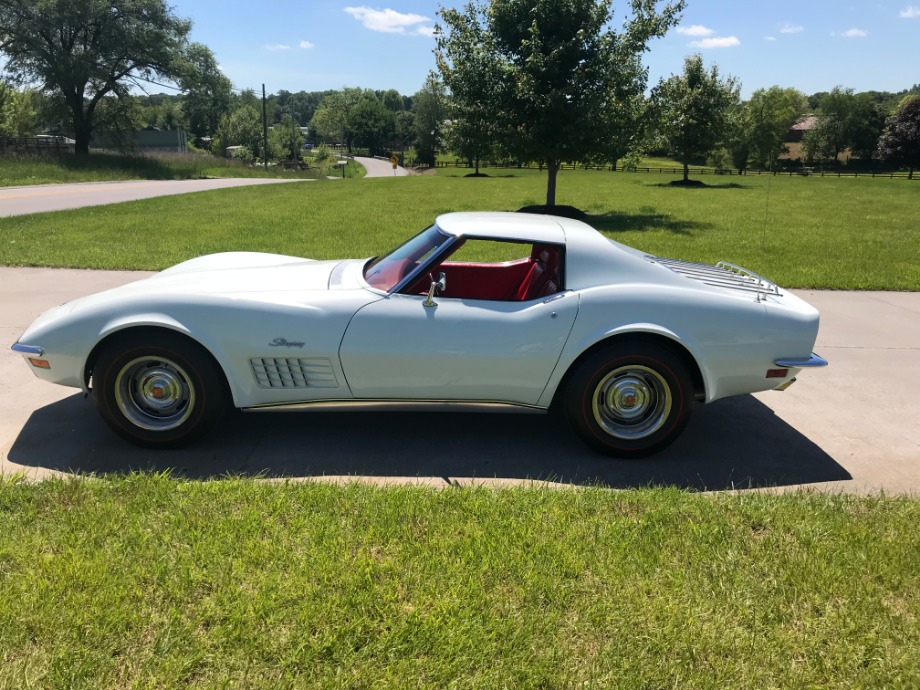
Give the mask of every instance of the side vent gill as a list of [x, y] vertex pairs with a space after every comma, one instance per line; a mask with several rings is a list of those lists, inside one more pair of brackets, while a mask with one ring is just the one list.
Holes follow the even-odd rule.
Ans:
[[262, 388], [338, 388], [339, 386], [329, 358], [251, 358], [250, 362], [253, 374], [258, 386]]

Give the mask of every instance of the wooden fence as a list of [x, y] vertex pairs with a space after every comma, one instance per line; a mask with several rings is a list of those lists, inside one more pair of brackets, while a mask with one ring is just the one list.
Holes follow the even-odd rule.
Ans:
[[73, 141], [62, 137], [48, 136], [46, 137], [26, 137], [22, 138], [12, 137], [0, 137], [0, 155], [36, 155], [34, 154], [57, 155], [75, 152]]

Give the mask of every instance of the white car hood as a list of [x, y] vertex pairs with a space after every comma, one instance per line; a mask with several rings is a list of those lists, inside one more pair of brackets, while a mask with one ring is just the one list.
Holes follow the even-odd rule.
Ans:
[[182, 263], [165, 270], [146, 280], [125, 286], [122, 290], [134, 293], [170, 293], [223, 294], [296, 291], [328, 290], [330, 274], [341, 261], [318, 261], [283, 255], [249, 252], [228, 252], [200, 257]]

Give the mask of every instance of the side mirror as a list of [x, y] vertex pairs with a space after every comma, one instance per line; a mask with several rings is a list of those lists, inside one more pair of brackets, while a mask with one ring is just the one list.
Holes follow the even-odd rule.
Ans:
[[438, 275], [438, 279], [436, 281], [432, 276], [432, 280], [427, 297], [423, 304], [424, 307], [434, 307], [438, 305], [433, 299], [436, 294], [443, 293], [446, 289], [446, 274], [442, 272]]

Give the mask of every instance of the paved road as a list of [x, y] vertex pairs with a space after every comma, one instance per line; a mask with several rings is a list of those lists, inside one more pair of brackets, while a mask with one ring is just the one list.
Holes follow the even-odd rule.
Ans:
[[129, 201], [133, 200], [242, 186], [296, 182], [303, 180], [246, 178], [186, 180], [171, 181], [147, 180], [66, 184], [54, 184], [0, 188], [0, 217], [69, 209]]
[[354, 160], [364, 166], [367, 172], [365, 177], [369, 178], [376, 177], [399, 177], [408, 175], [408, 171], [399, 165], [394, 171], [392, 164], [389, 160], [383, 160], [366, 157], [355, 157]]
[[691, 488], [721, 490], [744, 486], [790, 488], [807, 486], [834, 492], [920, 494], [920, 323], [920, 293], [800, 292], [823, 313], [817, 351], [831, 361], [829, 368], [804, 373], [790, 390], [733, 398], [697, 408], [685, 435], [658, 457], [637, 462], [608, 461], [587, 450], [566, 428], [550, 423], [543, 414], [521, 413], [485, 414], [477, 407], [453, 414], [412, 407], [412, 411], [336, 411], [235, 413], [214, 436], [187, 450], [160, 453], [134, 448], [109, 432], [82, 393], [36, 380], [21, 357], [7, 349], [42, 310], [72, 298], [134, 280], [148, 274], [50, 269], [0, 268], [0, 472], [42, 477], [59, 471], [120, 472], [130, 468], [170, 469], [192, 477], [219, 476], [227, 472], [313, 478], [364, 477], [383, 482], [413, 481], [437, 486], [475, 481], [510, 483], [539, 479], [562, 483], [633, 487], [659, 483]]

